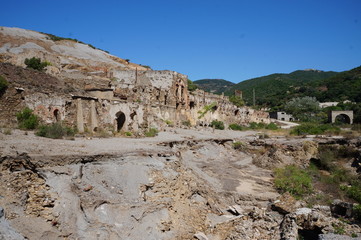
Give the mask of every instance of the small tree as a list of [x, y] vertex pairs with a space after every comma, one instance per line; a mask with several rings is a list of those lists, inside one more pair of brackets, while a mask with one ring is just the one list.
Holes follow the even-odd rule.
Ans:
[[28, 68], [35, 69], [33, 70], [43, 71], [46, 66], [50, 65], [50, 63], [45, 61], [46, 62], [42, 62], [40, 58], [37, 58], [33, 57], [29, 59], [27, 57], [24, 62], [27, 67]]
[[229, 97], [230, 102], [232, 102], [235, 106], [240, 107], [244, 106], [244, 102], [242, 98], [239, 96], [233, 96], [235, 95]]
[[192, 81], [188, 79], [187, 81], [188, 85], [188, 91], [190, 91], [191, 92], [196, 90], [197, 88], [198, 90], [198, 86]]
[[315, 120], [316, 116], [317, 113], [320, 112], [321, 108], [319, 107], [319, 103], [316, 98], [305, 96], [307, 97], [295, 98], [294, 98], [290, 101], [286, 103], [285, 108], [286, 112], [291, 114], [296, 118], [301, 120], [302, 121], [310, 121]]
[[16, 114], [19, 125], [19, 128], [24, 129], [29, 129], [31, 130], [37, 128], [37, 127], [39, 124], [39, 120], [38, 116], [34, 114], [32, 110], [26, 107], [25, 109], [20, 112], [19, 112]]

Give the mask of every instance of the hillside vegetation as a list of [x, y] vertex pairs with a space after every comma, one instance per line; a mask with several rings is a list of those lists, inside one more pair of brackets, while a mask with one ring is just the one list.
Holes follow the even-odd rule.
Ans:
[[295, 93], [303, 87], [308, 86], [309, 83], [312, 83], [335, 76], [338, 73], [334, 72], [326, 72], [315, 70], [299, 70], [288, 74], [279, 73], [252, 79], [241, 82], [233, 86], [226, 91], [226, 95], [232, 95], [236, 89], [243, 91], [243, 98], [247, 104], [251, 104], [253, 95], [253, 89], [255, 89], [256, 97], [256, 104], [259, 105], [269, 106], [272, 107], [280, 105], [290, 99], [299, 95], [290, 93]]
[[229, 81], [222, 79], [200, 79], [202, 80], [197, 80], [193, 82], [201, 89], [205, 91], [210, 92], [217, 94], [221, 94], [226, 91], [235, 84]]

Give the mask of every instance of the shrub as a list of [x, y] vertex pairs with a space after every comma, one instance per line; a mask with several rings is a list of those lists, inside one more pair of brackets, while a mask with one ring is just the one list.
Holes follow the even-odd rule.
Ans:
[[196, 91], [194, 90], [198, 89], [198, 86], [194, 83], [192, 83], [194, 82], [188, 79], [187, 81], [188, 85], [188, 91], [191, 92]]
[[217, 102], [212, 102], [212, 103], [203, 107], [203, 110], [198, 111], [199, 117], [198, 115], [198, 119], [200, 119], [206, 115], [209, 111], [214, 112], [216, 111], [217, 107]]
[[250, 128], [254, 130], [259, 129], [264, 129], [266, 126], [266, 124], [261, 122], [260, 123], [252, 122], [250, 124]]
[[33, 58], [28, 59], [27, 57], [24, 62], [28, 69], [29, 68], [34, 69], [34, 70], [43, 71], [43, 70], [46, 66], [50, 65], [50, 63], [46, 61], [44, 62], [42, 62], [40, 58], [33, 57]]
[[233, 148], [237, 150], [241, 150], [244, 149], [245, 145], [243, 142], [237, 141], [233, 143]]
[[301, 169], [294, 165], [289, 165], [284, 168], [279, 168], [275, 170], [275, 178], [274, 182], [277, 189], [283, 193], [288, 192], [298, 199], [302, 198], [305, 195], [311, 193], [313, 188], [312, 185], [312, 179], [307, 172]]
[[132, 136], [132, 133], [130, 132], [125, 132], [125, 134], [124, 132], [125, 136]]
[[157, 136], [159, 131], [157, 130], [159, 129], [154, 128], [150, 128], [149, 130], [144, 133], [146, 137], [153, 137]]
[[230, 124], [229, 127], [231, 130], [241, 131], [244, 130], [244, 127], [240, 125], [236, 124]]
[[222, 121], [214, 120], [211, 122], [211, 126], [215, 128], [215, 129], [224, 130], [225, 126], [224, 128], [224, 123]]
[[274, 123], [269, 123], [265, 128], [269, 130], [277, 130], [278, 128], [278, 126]]
[[170, 120], [166, 120], [164, 121], [168, 126], [172, 127], [173, 126], [173, 122]]
[[191, 123], [190, 120], [185, 120], [187, 121], [182, 121], [182, 125], [186, 126], [187, 127], [191, 127]]
[[320, 124], [320, 125], [312, 123], [304, 123], [306, 124], [302, 124], [294, 128], [290, 133], [294, 135], [304, 135], [308, 134], [315, 135], [327, 133], [332, 133], [339, 134], [340, 132], [340, 128], [333, 126], [329, 124]]
[[64, 126], [63, 126], [59, 123], [54, 123], [50, 125], [41, 125], [35, 134], [38, 136], [56, 139], [60, 139], [64, 137], [64, 136], [71, 137], [69, 136], [74, 136], [75, 132], [72, 128]]
[[0, 93], [5, 90], [8, 86], [9, 84], [5, 77], [4, 77], [0, 75]]
[[361, 221], [361, 204], [357, 204], [357, 205], [355, 204], [353, 208], [353, 212], [356, 219], [360, 221]]
[[235, 95], [229, 97], [229, 101], [233, 103], [235, 106], [240, 107], [244, 106], [244, 102], [242, 98], [239, 96], [233, 96]]
[[26, 108], [16, 114], [17, 119], [19, 124], [19, 128], [23, 129], [27, 129], [29, 130], [37, 128], [37, 127], [39, 123], [39, 119], [37, 115], [33, 114], [33, 111], [30, 109], [26, 107]]

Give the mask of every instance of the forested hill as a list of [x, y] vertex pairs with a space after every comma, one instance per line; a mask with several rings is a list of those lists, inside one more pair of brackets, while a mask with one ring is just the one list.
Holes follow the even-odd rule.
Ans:
[[239, 83], [230, 87], [226, 92], [227, 95], [233, 95], [235, 89], [243, 91], [243, 97], [247, 104], [251, 104], [253, 93], [253, 89], [255, 89], [257, 105], [277, 106], [281, 104], [286, 101], [290, 98], [292, 98], [291, 93], [295, 92], [305, 86], [309, 86], [310, 83], [314, 83], [334, 76], [338, 73], [331, 71], [327, 72], [316, 70], [311, 69], [309, 70], [300, 70], [287, 74], [279, 73], [247, 80]]
[[228, 90], [231, 86], [235, 85], [235, 84], [229, 81], [222, 79], [200, 79], [202, 80], [197, 80], [193, 82], [201, 89], [205, 91], [214, 93], [218, 94], [222, 94], [222, 92], [224, 92]]
[[303, 90], [306, 92], [303, 94], [307, 94], [310, 96], [314, 96], [320, 101], [340, 101], [349, 100], [353, 102], [361, 102], [361, 66], [360, 66], [351, 70], [342, 72], [332, 77], [322, 80], [316, 82]]

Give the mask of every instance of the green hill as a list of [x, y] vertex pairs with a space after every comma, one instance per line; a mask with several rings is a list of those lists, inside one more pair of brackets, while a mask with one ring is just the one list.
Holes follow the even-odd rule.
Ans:
[[327, 72], [316, 70], [309, 69], [311, 70], [300, 70], [287, 74], [279, 73], [261, 77], [256, 78], [244, 81], [230, 87], [226, 92], [227, 95], [232, 95], [234, 92], [234, 90], [239, 90], [243, 91], [243, 98], [247, 104], [251, 104], [253, 95], [253, 89], [255, 89], [256, 97], [256, 104], [260, 105], [269, 106], [276, 106], [282, 104], [289, 99], [298, 95], [304, 95], [296, 92], [306, 86], [310, 86], [309, 83], [312, 83], [335, 76], [338, 72]]
[[202, 80], [197, 80], [193, 82], [201, 89], [205, 91], [210, 92], [217, 94], [221, 94], [226, 91], [232, 86], [235, 85], [235, 84], [229, 81], [222, 79], [200, 79]]

